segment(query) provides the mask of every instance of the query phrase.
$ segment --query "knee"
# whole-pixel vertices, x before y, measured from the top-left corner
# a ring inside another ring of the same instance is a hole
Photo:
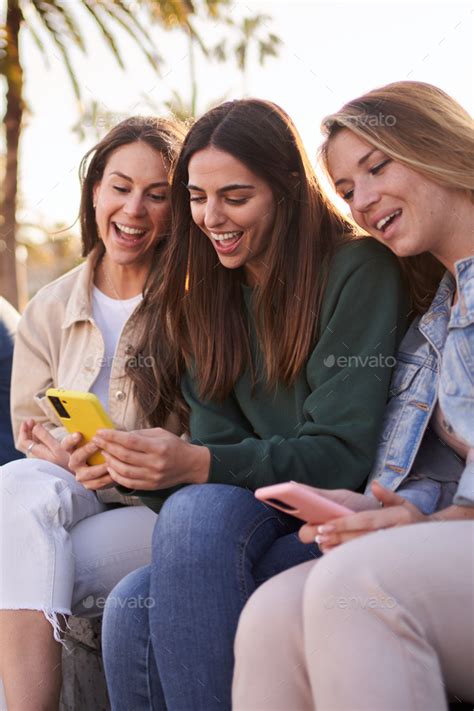
[[[260,647],[264,656],[270,645],[271,636],[271,646],[278,645],[286,639],[290,622],[292,605],[290,605],[286,595],[287,591],[278,586],[278,576],[260,586],[249,598],[240,616],[235,641],[235,656],[240,659],[244,659],[259,653]]]
[[[165,502],[159,514],[153,537],[153,550],[170,545],[174,548],[181,546],[188,548],[192,541],[194,548],[201,540],[208,552],[215,542],[223,545],[234,540],[236,533],[240,531],[242,526],[250,509],[263,506],[254,498],[252,493],[242,488],[219,484],[206,484],[204,485],[189,485],[175,493]]]
[[[384,559],[384,540],[379,540],[376,533],[369,537],[364,537],[343,545],[321,558],[309,576],[304,591],[304,605],[305,617],[310,615],[316,626],[324,626],[335,614],[343,616],[357,611],[363,613],[374,613],[383,608],[390,608],[392,599],[386,592],[384,582],[376,562]]]
[[[0,496],[5,503],[2,514],[2,522],[10,517],[23,518],[33,515],[40,518],[51,517],[55,501],[58,501],[60,492],[64,487],[64,483],[46,473],[41,466],[41,460],[31,459],[20,459],[3,466],[0,471]]]

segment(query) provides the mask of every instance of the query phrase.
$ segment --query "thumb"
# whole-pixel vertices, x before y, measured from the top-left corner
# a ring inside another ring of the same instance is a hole
[[[401,505],[405,503],[405,499],[394,492],[384,487],[377,481],[373,481],[371,486],[372,492],[377,499],[386,507]]]

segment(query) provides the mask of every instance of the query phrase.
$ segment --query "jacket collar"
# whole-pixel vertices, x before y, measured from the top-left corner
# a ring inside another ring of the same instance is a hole
[[[92,293],[94,273],[97,266],[102,256],[102,250],[98,244],[88,256],[82,267],[78,269],[78,277],[75,282],[68,300],[62,326],[63,330],[69,327],[75,322],[92,320]]]
[[[460,260],[455,263],[456,278],[458,293],[458,300],[452,311],[450,326],[458,326],[462,327],[474,323],[474,256]]]

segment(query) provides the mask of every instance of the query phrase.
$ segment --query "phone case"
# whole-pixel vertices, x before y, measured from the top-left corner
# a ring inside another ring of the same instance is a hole
[[[255,491],[255,497],[279,510],[312,524],[321,524],[327,521],[353,513],[352,510],[328,499],[314,491],[310,486],[292,481],[260,488]]]
[[[89,442],[99,429],[114,429],[114,425],[95,394],[77,391],[50,388],[45,392],[48,398],[62,424],[69,433],[80,432],[83,438],[83,443]],[[97,452],[86,461],[90,465],[100,464],[105,461],[101,453]]]

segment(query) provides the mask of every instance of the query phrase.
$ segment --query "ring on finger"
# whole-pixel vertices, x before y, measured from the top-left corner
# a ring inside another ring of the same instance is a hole
[[[26,451],[27,455],[33,454],[32,453],[32,451],[36,443],[35,442],[31,442],[28,446]]]

